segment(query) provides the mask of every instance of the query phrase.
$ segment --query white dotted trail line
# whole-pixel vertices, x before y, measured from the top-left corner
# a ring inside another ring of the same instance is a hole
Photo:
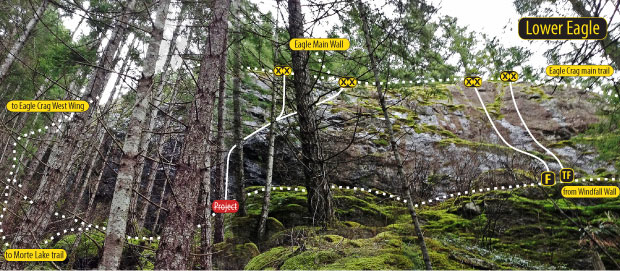
[[[509,85],[510,91],[512,98],[513,103],[515,107],[517,113],[524,127],[530,136],[537,145],[543,149],[548,153],[553,156],[555,160],[556,160],[560,167],[560,168],[564,168],[560,160],[555,154],[538,142],[529,129],[522,116],[520,112],[514,95],[512,86],[512,82],[510,82]]]
[[[18,193],[23,186],[22,181],[17,177],[21,165],[23,165],[25,169],[25,164],[22,164],[17,157],[17,148],[22,147],[26,151],[21,144],[17,144],[22,138],[19,134],[12,146],[8,151],[13,155],[9,159],[13,161],[13,163],[10,168],[9,176],[6,180],[5,186],[0,196],[4,198],[2,202],[3,206],[0,213],[0,238],[2,241],[6,241],[8,234],[4,232],[3,225],[3,221],[7,207],[11,198],[11,189],[15,190]],[[37,129],[36,134],[34,130],[23,134],[23,139],[37,134],[44,134],[48,129],[50,133],[55,133],[60,132],[62,127],[61,124],[63,122],[62,118],[58,120],[59,124],[52,123],[51,125],[57,129],[49,129],[49,126],[46,126],[42,129]],[[22,200],[18,198],[15,200],[27,203],[32,209],[35,202],[24,194]],[[63,220],[67,219],[67,215],[60,215],[61,219]],[[74,216],[70,216],[70,219],[74,219],[76,223],[79,220]],[[9,242],[5,242],[4,246],[10,246]],[[57,211],[54,216],[59,216]],[[47,244],[48,240],[47,239],[43,242]],[[81,223],[86,224],[83,220]],[[53,235],[50,239],[53,240]]]
[[[528,184],[522,183],[524,184],[519,184],[504,186],[499,186],[482,188],[462,191],[444,195],[423,201],[420,202],[414,205],[416,208],[420,205],[424,205],[427,203],[432,203],[433,200],[438,201],[444,199],[467,195],[472,195],[476,193],[481,193],[499,190],[509,190],[518,188],[533,187],[541,184],[532,183]],[[407,202],[407,200],[403,197],[389,193],[384,192],[377,189],[369,189],[346,186],[337,186],[332,184],[331,189],[341,189],[365,192],[372,194],[373,190],[376,195],[380,195],[388,197],[397,201]],[[272,187],[272,191],[299,192],[305,193],[307,191],[302,188],[281,186],[279,187]],[[617,178],[581,178],[581,182],[593,182],[610,181],[615,182]],[[247,193],[247,196],[258,195],[259,191],[264,192],[265,188],[263,187]],[[574,180],[575,183],[580,182],[579,178]],[[565,185],[569,185],[572,183],[561,183]]]
[[[8,151],[14,155],[10,158],[15,164],[11,165],[12,170],[9,173],[10,177],[0,196],[6,197],[3,202],[4,206],[0,211],[0,239],[4,241],[7,236],[2,228],[4,216],[7,210],[9,195],[8,191],[18,188],[22,188],[22,184],[18,182],[17,174],[20,168],[20,162],[17,158],[16,149],[18,146],[15,141]],[[76,232],[87,232],[93,230],[97,230],[105,234],[106,226],[94,225],[78,218],[74,215],[66,215],[55,212],[54,216],[64,220],[73,219],[76,224],[74,227],[69,227],[51,234],[49,238],[44,239],[42,243],[47,244],[69,233]],[[438,202],[444,199],[491,191],[491,188],[482,189],[465,191],[450,194],[420,202],[414,205],[417,209],[420,205],[431,204],[433,201]],[[405,203],[408,201],[399,196],[377,190],[346,186],[338,186],[338,189],[350,189],[357,191],[372,193],[374,191],[376,195],[386,196],[397,201]],[[127,240],[138,240],[147,241],[160,240],[160,236],[131,236],[127,235]],[[283,90],[283,103],[280,115],[276,118],[276,122],[297,114],[297,111],[284,116],[285,102],[285,87]],[[609,181],[616,182],[616,177],[610,178],[581,178],[581,182]],[[321,105],[334,99],[341,94],[344,89],[341,88],[337,93],[324,100],[316,104]],[[53,133],[61,131],[63,121],[60,117],[58,126],[54,123],[51,124],[55,129],[48,131]],[[279,187],[279,190],[306,192],[304,188]],[[270,122],[243,139],[246,140],[250,138],[259,132],[270,126]],[[498,187],[494,187],[493,190],[510,190],[514,187],[510,184],[507,189],[505,186]],[[481,99],[477,89],[475,89],[489,120],[491,119]],[[25,195],[22,200],[31,205],[35,203]],[[37,132],[42,133],[50,129],[47,125],[42,129],[38,129]],[[24,138],[30,135],[34,135],[36,131],[31,131],[23,135]],[[258,194],[258,189],[247,194],[249,196]],[[525,183],[521,185],[517,184],[514,188],[528,187]],[[500,138],[510,147],[520,152],[519,150],[507,144],[500,134]],[[227,166],[226,182],[228,183],[228,161]],[[416,83],[428,83],[427,79]],[[491,120],[491,124],[497,133],[497,130]],[[574,182],[580,182],[580,178],[576,178]],[[199,224],[195,227],[199,229],[203,226]],[[406,80],[402,80],[400,84],[405,84]],[[21,140],[22,136],[18,136],[16,140]],[[398,82],[385,82],[387,83],[398,84]],[[11,246],[7,241],[4,246]],[[285,76],[283,79],[283,86],[285,86]],[[332,189],[336,189],[336,185],[332,185]],[[235,146],[229,152],[229,157]],[[536,186],[532,182],[529,186]],[[278,190],[276,186],[272,190]],[[217,213],[212,213],[213,217]],[[9,186],[12,183],[14,187]],[[263,187],[261,191],[266,190]],[[369,82],[365,82],[367,86]],[[437,82],[444,82],[440,80]]]
[[[477,96],[490,123],[492,127],[495,131],[496,133],[503,142],[506,145],[512,149],[518,152],[529,156],[538,160],[545,166],[547,172],[548,170],[549,172],[549,168],[546,162],[542,159],[528,152],[526,152],[514,147],[507,142],[497,129],[492,119],[489,114],[485,105],[479,93],[477,88],[474,88],[475,91]]]
[[[503,190],[509,191],[509,190],[536,186],[535,182],[528,184],[518,184],[514,185],[490,187],[463,191],[440,196],[419,202],[413,206],[417,208],[423,205],[429,205],[434,202],[438,203],[446,199],[469,195],[479,194],[492,191]],[[105,234],[106,227],[104,226],[89,224],[74,217],[71,218],[75,223],[73,227],[68,227],[57,231],[48,238],[44,239],[42,243],[47,244],[59,239],[68,234],[87,232],[95,230]],[[370,189],[346,186],[341,186],[331,185],[331,189],[341,189],[365,192],[386,197],[400,202],[407,203],[407,200],[396,195],[375,189]],[[139,241],[147,241],[152,242],[155,240],[160,240],[161,236],[136,236],[126,235],[127,242],[132,240]],[[295,187],[287,187],[282,186],[278,187],[272,187],[272,191],[297,192],[305,193],[307,189]],[[616,181],[616,178],[590,178],[589,181]],[[259,191],[265,191],[264,186],[260,189],[257,189],[252,192],[247,193],[248,196],[257,195]],[[53,215],[62,219],[67,219],[67,215],[61,215],[57,212]],[[203,225],[197,223],[195,231],[201,229]],[[581,182],[587,182],[588,178],[582,178]],[[575,179],[575,182],[580,182],[580,179]],[[5,246],[9,246],[9,243],[5,243]],[[6,239],[3,235],[2,240]],[[214,212],[212,215],[215,216]]]

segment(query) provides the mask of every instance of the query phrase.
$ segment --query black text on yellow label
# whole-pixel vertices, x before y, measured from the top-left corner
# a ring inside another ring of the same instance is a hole
[[[285,75],[286,76],[291,75],[292,71],[292,69],[290,66],[276,65],[273,70],[275,76],[281,76]]]
[[[564,186],[561,191],[561,194],[566,198],[617,198],[620,194],[620,188],[616,186]]]
[[[548,76],[575,77],[590,77],[605,76],[609,76],[613,75],[614,71],[612,67],[608,65],[551,65],[546,68],[546,73]]]
[[[477,76],[467,76],[469,77],[465,77],[463,82],[466,87],[480,87],[482,84],[482,78],[481,78]]]
[[[503,71],[500,73],[500,77],[501,81],[508,82],[515,82],[518,80],[519,76],[517,72],[513,71]]]
[[[89,105],[86,101],[76,100],[14,100],[7,103],[6,107],[8,111],[15,112],[83,112],[89,109]]]
[[[357,84],[357,79],[353,77],[341,77],[338,82],[340,87],[347,88],[352,88],[356,86]]]
[[[294,38],[289,43],[289,47],[293,50],[347,50],[350,46],[349,40],[342,38]]]
[[[574,170],[570,168],[562,168],[559,173],[560,181],[563,183],[569,183],[573,182],[574,178]]]
[[[607,35],[607,22],[604,18],[596,17],[524,17],[519,20],[518,27],[519,36],[523,39],[538,40],[568,40],[572,39],[581,40],[603,40]]]
[[[67,254],[64,249],[7,249],[4,254],[5,260],[10,261],[65,261]]]
[[[551,186],[555,185],[555,173],[551,171],[546,171],[541,173],[541,184],[544,186]]]

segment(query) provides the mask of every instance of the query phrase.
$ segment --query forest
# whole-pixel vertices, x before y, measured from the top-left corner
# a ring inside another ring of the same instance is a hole
[[[564,196],[565,186],[601,187],[617,191],[620,180],[620,0],[503,0],[521,17],[605,17],[608,31],[604,39],[527,41],[527,46],[512,44],[467,25],[442,10],[458,1],[410,0],[272,0],[1,0],[0,5],[0,121],[0,267],[7,270],[52,269],[310,270],[315,269],[367,270],[426,269],[620,269],[620,198],[572,198]],[[562,77],[545,74],[546,65],[608,65],[616,71],[610,76]],[[292,49],[291,40],[307,38],[346,39],[347,48],[339,50]],[[541,186],[542,171],[559,172],[562,168],[573,168],[575,182]],[[61,260],[14,260],[19,249],[65,252]],[[517,34],[517,22],[484,20],[486,15],[499,11],[479,8],[479,20]],[[518,71],[517,82],[505,82],[503,71]],[[480,86],[467,86],[464,77],[481,77]],[[531,61],[539,54],[547,63]]]

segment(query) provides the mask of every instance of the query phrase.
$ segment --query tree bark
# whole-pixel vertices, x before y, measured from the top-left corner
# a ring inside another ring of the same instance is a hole
[[[432,267],[431,262],[416,212],[414,208],[411,190],[411,185],[405,175],[403,168],[403,162],[400,156],[397,143],[395,139],[392,125],[390,120],[385,98],[380,81],[379,74],[372,44],[371,43],[371,36],[368,24],[368,18],[366,8],[360,0],[357,0],[357,6],[362,23],[362,27],[364,34],[365,44],[371,64],[371,69],[373,73],[379,101],[383,115],[385,128],[387,131],[390,142],[390,144],[397,167],[397,176],[400,181],[406,188],[407,204],[414,226],[417,237],[421,250],[426,269],[431,271]]]
[[[334,220],[334,209],[331,190],[325,175],[324,164],[322,160],[322,151],[319,143],[316,112],[312,106],[314,102],[311,95],[307,64],[309,57],[308,51],[303,51],[291,50],[292,62],[292,67],[294,74],[293,84],[295,91],[295,99],[297,108],[300,131],[300,135],[303,169],[304,174],[308,200],[308,207],[314,223],[325,224]],[[290,38],[303,38],[304,34],[304,21],[301,12],[301,5],[300,0],[288,0],[289,20],[289,30]]]
[[[35,12],[30,20],[27,24],[23,34],[17,40],[13,45],[9,51],[0,68],[0,84],[1,84],[9,70],[10,67],[23,47],[26,41],[30,35],[32,31],[44,13],[49,3],[49,0],[43,0],[40,6]]]
[[[267,168],[267,172],[265,188],[265,192],[263,196],[263,203],[259,220],[257,233],[259,240],[264,240],[266,229],[266,222],[268,218],[269,212],[271,191],[273,175],[273,166],[275,147],[275,132],[277,128],[277,122],[275,113],[276,97],[275,93],[277,85],[275,79],[272,84],[271,110],[270,115],[271,124],[269,128],[268,139]],[[278,32],[277,26],[278,21],[276,17],[276,25],[273,32],[274,40],[274,64],[278,63]],[[282,97],[283,101],[286,99],[284,92]],[[282,108],[282,112],[284,112],[285,108]]]
[[[15,248],[31,248],[40,238],[49,223],[57,202],[63,193],[57,193],[56,188],[65,186],[67,181],[67,174],[75,157],[74,153],[80,149],[81,141],[86,123],[96,107],[99,97],[105,86],[107,76],[112,68],[114,53],[118,50],[121,40],[126,29],[130,14],[136,1],[132,0],[126,7],[127,9],[121,17],[120,21],[113,32],[99,62],[98,67],[91,78],[82,99],[86,101],[92,101],[90,111],[75,114],[72,121],[62,124],[67,126],[65,134],[53,147],[47,163],[47,172],[41,178],[40,187],[33,198],[34,204],[26,211],[26,217],[17,228],[16,236],[13,242]],[[12,262],[11,268],[19,269],[24,266],[24,262]]]
[[[149,131],[147,135],[143,136],[143,140],[147,143],[144,145],[148,145],[152,132],[155,128],[155,124],[158,114],[160,104],[163,97],[165,83],[168,77],[168,74],[172,72],[172,70],[166,71],[167,67],[169,66],[176,47],[176,43],[180,30],[181,24],[178,24],[173,32],[173,35],[169,45],[168,54],[164,63],[162,72],[160,78],[161,83],[159,85],[156,92],[156,97],[153,102],[154,106],[150,114],[149,126]],[[143,194],[151,201],[151,197],[157,170],[158,162],[152,161],[149,173],[146,179],[146,188]],[[144,222],[148,211],[149,203],[145,200],[141,208],[136,208],[137,218],[136,226],[139,230],[144,226]],[[158,153],[162,153],[165,135],[166,134],[160,134],[157,143],[154,147]],[[162,131],[165,133],[170,122],[170,118],[166,117],[162,126]],[[176,87],[172,96],[171,103],[174,103],[176,92]],[[142,169],[137,176],[142,176],[142,171],[145,167],[141,167]]]
[[[267,169],[267,174],[266,178],[265,189],[263,199],[263,203],[259,219],[259,223],[257,233],[259,240],[263,240],[265,236],[266,228],[266,222],[268,218],[269,212],[271,191],[272,187],[273,172],[273,168],[275,145],[275,134],[277,122],[276,123],[275,106],[276,101],[275,90],[275,85],[274,83],[272,94],[272,101],[271,110],[270,114],[271,124],[269,128],[268,139]]]
[[[126,228],[130,202],[133,194],[132,188],[135,181],[139,181],[141,176],[136,176],[139,171],[137,164],[144,124],[148,108],[148,97],[152,90],[153,78],[155,71],[155,66],[158,59],[160,46],[163,39],[163,33],[170,0],[160,0],[157,9],[157,14],[152,27],[151,35],[145,58],[141,77],[138,81],[136,92],[136,99],[133,111],[129,121],[129,127],[122,150],[123,151],[108,220],[107,232],[104,245],[103,257],[99,265],[99,269],[119,269],[123,247],[126,236]]]
[[[204,50],[197,82],[197,88],[190,111],[186,132],[177,171],[176,178],[171,185],[172,198],[169,203],[169,212],[163,230],[159,249],[156,256],[155,269],[187,269],[192,245],[199,191],[201,182],[209,169],[205,163],[210,152],[209,142],[215,95],[218,89],[218,76],[222,55],[226,49],[226,38],[228,30],[227,16],[229,12],[230,0],[214,0],[213,18],[208,27],[208,40]],[[205,193],[211,193],[208,189]]]
[[[172,167],[168,166],[164,168],[164,172],[166,176],[163,183],[162,188],[160,195],[160,199],[159,206],[156,212],[155,219],[152,232],[158,232],[160,227],[158,227],[159,224],[161,220],[160,220],[162,208],[165,202],[164,197],[165,197],[168,184],[168,176],[169,176],[171,172],[171,168]],[[174,162],[174,155],[176,152],[178,141],[178,139],[172,139],[174,140],[174,144],[172,150],[172,154],[169,162],[171,163]]]
[[[205,194],[203,200],[204,211],[202,220],[205,226],[202,228],[201,243],[202,254],[205,254],[201,258],[202,267],[208,269],[212,269],[212,257],[210,253],[212,245],[214,242],[211,222],[211,204],[212,200],[211,195],[207,190],[210,190],[211,177],[209,173],[213,172],[215,181],[215,199],[223,199],[224,191],[224,173],[223,166],[225,165],[223,153],[224,151],[225,110],[226,88],[226,71],[227,53],[225,49],[221,55],[219,73],[218,99],[217,112],[217,132],[215,140],[216,146],[215,150],[212,154],[211,162],[215,168],[214,172],[210,170],[206,173],[206,177],[203,184],[205,190]],[[227,39],[225,39],[224,44],[227,44]],[[224,214],[219,214],[219,216],[224,216]]]

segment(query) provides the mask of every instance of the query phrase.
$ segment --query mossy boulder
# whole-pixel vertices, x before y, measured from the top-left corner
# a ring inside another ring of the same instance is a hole
[[[336,204],[336,214],[339,220],[353,221],[370,226],[385,226],[394,222],[395,218],[385,212],[375,203],[364,200],[359,197],[346,195],[342,196],[334,196],[334,200]]]
[[[229,243],[223,242],[214,245],[214,250],[213,261],[214,265],[217,269],[232,270],[238,270],[243,269],[246,264],[253,258],[259,255],[260,253],[257,246],[253,243],[238,244],[236,245]]]
[[[293,254],[297,249],[296,247],[275,247],[266,252],[259,255],[251,259],[246,265],[244,269],[247,270],[256,270],[273,269],[279,269],[279,268],[289,256]]]

